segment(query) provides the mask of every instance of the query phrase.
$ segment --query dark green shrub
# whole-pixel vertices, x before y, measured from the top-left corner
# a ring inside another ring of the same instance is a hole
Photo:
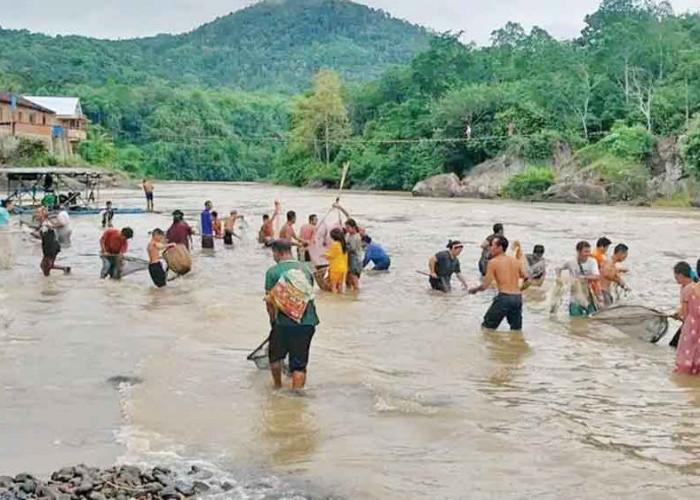
[[[555,177],[553,171],[547,167],[531,167],[521,173],[512,176],[504,187],[503,192],[506,197],[516,199],[530,199],[539,197],[550,187],[554,184]]]

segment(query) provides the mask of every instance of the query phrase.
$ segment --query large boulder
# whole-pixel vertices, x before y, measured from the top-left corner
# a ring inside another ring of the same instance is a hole
[[[565,182],[560,184],[556,184],[550,187],[544,194],[544,198],[549,201],[556,202],[580,204],[605,204],[608,200],[608,196],[606,191],[602,186],[588,182]]]
[[[649,166],[653,177],[648,184],[648,194],[650,198],[667,197],[672,197],[677,193],[687,188],[687,182],[681,182],[683,175],[683,169],[678,142],[676,138],[660,138],[656,143],[649,162]]]
[[[459,178],[455,173],[434,176],[419,182],[413,188],[412,193],[414,196],[429,197],[445,197],[449,198],[454,197],[460,188],[460,182]]]
[[[520,160],[504,156],[480,164],[475,167],[463,178],[461,186],[456,195],[457,197],[470,198],[493,199],[501,196],[505,185],[512,176],[522,172],[527,166]]]

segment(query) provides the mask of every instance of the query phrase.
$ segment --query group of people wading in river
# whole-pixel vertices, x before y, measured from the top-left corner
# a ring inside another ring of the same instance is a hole
[[[265,279],[265,301],[270,318],[269,359],[275,385],[281,387],[281,363],[288,355],[293,388],[304,388],[310,346],[318,321],[313,290],[315,283],[323,290],[339,294],[347,290],[359,292],[362,272],[371,262],[375,271],[388,271],[392,262],[389,256],[337,201],[330,210],[338,215],[337,221],[328,215],[321,220],[313,213],[296,233],[297,213],[290,209],[281,228],[274,227],[281,217],[281,205],[276,201],[272,215],[265,214],[258,235],[258,242],[271,250],[276,264],[267,271]],[[497,330],[505,318],[513,331],[521,331],[523,324],[523,291],[542,286],[547,273],[544,245],[535,245],[531,253],[526,255],[518,242],[509,243],[502,224],[495,224],[492,233],[481,243],[481,255],[477,266],[482,278],[479,285],[470,288],[462,272],[459,258],[464,248],[460,241],[450,240],[446,249],[430,257],[428,261],[429,286],[438,293],[449,293],[452,289],[451,281],[453,274],[471,295],[496,287],[497,292],[481,323],[484,329]],[[570,290],[569,314],[573,317],[585,317],[614,305],[617,290],[629,291],[623,265],[630,249],[623,243],[613,244],[607,237],[600,237],[593,249],[587,240],[576,243],[574,259],[556,268],[557,286],[562,286],[562,274],[568,273]],[[671,344],[677,346],[676,373],[700,375],[700,282],[697,271],[684,261],[674,267],[675,279],[681,287],[680,298],[681,306],[674,316],[684,323]],[[166,232],[157,227],[150,232],[151,239],[147,247],[148,261],[144,261],[156,287],[165,286],[168,271],[161,265],[161,257],[172,251],[180,256],[179,275],[190,271],[189,253],[195,230],[185,222],[183,211],[174,210],[172,224]],[[102,215],[103,234],[100,239],[100,256],[103,262],[101,277],[121,278],[129,240],[134,236],[129,226],[119,230],[112,227],[114,214],[109,203]],[[51,217],[43,207],[36,212],[44,256],[40,267],[46,276],[53,268],[69,273],[71,268],[55,265],[61,242],[71,232],[67,214]],[[215,239],[222,239],[225,246],[232,247],[238,226],[244,224],[244,217],[233,210],[223,221],[208,200],[200,214],[199,224],[202,250],[207,251],[213,248]],[[0,230],[8,228],[13,204],[5,199],[0,210]],[[153,184],[144,186],[149,211],[153,209]]]
[[[433,290],[446,293],[451,291],[451,278],[454,274],[469,293],[475,294],[486,290],[495,284],[498,292],[484,317],[482,327],[487,330],[496,330],[503,320],[507,320],[512,331],[519,331],[522,327],[522,292],[528,288],[542,286],[546,273],[545,249],[543,245],[535,245],[532,253],[524,255],[518,241],[513,244],[512,255],[507,254],[510,244],[504,233],[504,227],[500,223],[493,226],[493,233],[481,244],[482,252],[478,267],[483,279],[479,286],[470,289],[462,273],[459,258],[465,245],[458,241],[448,241],[447,248],[428,259],[429,283]],[[588,241],[579,241],[575,247],[575,257],[556,269],[557,287],[563,287],[562,274],[568,272],[570,289],[569,316],[574,317],[587,317],[612,306],[615,302],[615,289],[630,292],[624,277],[627,271],[622,265],[628,257],[629,247],[623,243],[618,243],[609,254],[612,243],[607,237],[600,237],[593,250]],[[674,267],[675,280],[681,285],[681,308],[672,316],[684,324],[670,344],[677,348],[675,372],[680,374],[700,375],[700,261],[694,271],[687,262],[681,262]]]

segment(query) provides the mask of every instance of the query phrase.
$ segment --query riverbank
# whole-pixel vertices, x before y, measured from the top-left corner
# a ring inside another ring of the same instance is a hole
[[[220,482],[213,479],[214,473],[193,465],[187,475],[179,475],[168,468],[160,467],[144,469],[134,466],[121,466],[104,469],[89,467],[81,464],[73,467],[65,467],[51,474],[49,479],[44,481],[28,473],[21,473],[15,476],[0,476],[0,500],[29,500],[33,499],[56,500],[104,500],[109,499],[124,500],[133,498],[144,499],[178,500],[228,492],[235,488],[230,482]]]

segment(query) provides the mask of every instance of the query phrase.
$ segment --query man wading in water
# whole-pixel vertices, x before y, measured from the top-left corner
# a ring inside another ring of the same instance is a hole
[[[451,278],[454,273],[461,283],[464,289],[468,290],[468,285],[466,280],[461,273],[461,269],[460,262],[458,258],[463,250],[463,244],[459,241],[454,241],[450,240],[447,245],[447,249],[439,252],[430,258],[428,263],[429,269],[429,282],[433,290],[439,291],[445,293],[451,292]]]
[[[491,243],[491,257],[488,263],[485,277],[481,285],[470,290],[471,295],[487,290],[495,280],[499,292],[485,316],[482,327],[489,330],[497,330],[504,318],[508,321],[511,331],[522,331],[522,297],[520,289],[520,279],[527,277],[523,264],[516,257],[505,255],[509,245],[508,240],[503,236],[496,236]]]
[[[146,198],[147,204],[147,212],[154,212],[154,186],[152,182],[147,179],[143,179],[142,186]]]
[[[214,231],[212,215],[211,211],[213,207],[212,201],[206,201],[204,210],[200,213],[201,242],[201,247],[204,249],[214,249]]]
[[[310,345],[319,321],[316,311],[313,291],[314,277],[308,266],[292,257],[290,241],[285,240],[276,240],[271,245],[276,265],[268,270],[265,278],[266,304],[272,328],[269,339],[269,361],[275,388],[282,388],[281,372],[283,359],[289,354],[289,367],[292,374],[292,388],[296,390],[303,389],[305,385]]]
[[[482,276],[485,276],[487,272],[487,266],[488,262],[491,257],[491,249],[492,243],[495,238],[500,236],[504,236],[504,227],[502,223],[497,223],[492,228],[493,232],[481,245],[482,251],[482,255],[479,261],[478,266],[480,272]]]

